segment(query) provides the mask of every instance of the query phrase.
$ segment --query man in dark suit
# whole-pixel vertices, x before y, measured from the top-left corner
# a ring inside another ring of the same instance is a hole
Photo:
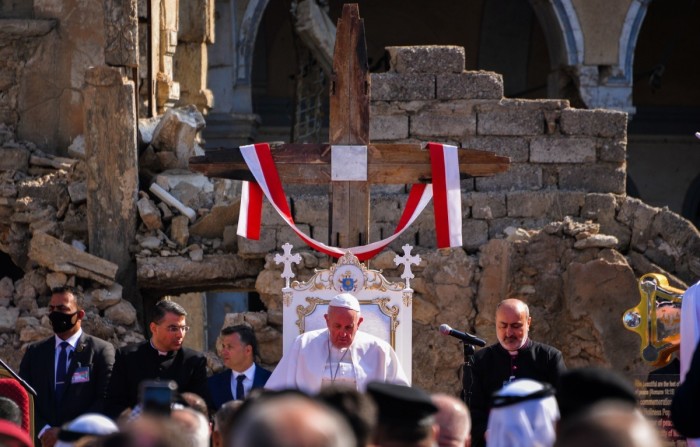
[[[81,328],[81,322],[85,315],[79,292],[69,287],[53,288],[48,307],[50,319],[55,335],[45,340],[33,344],[28,347],[21,361],[19,373],[37,392],[35,403],[35,425],[39,431],[37,437],[43,447],[52,447],[55,443],[61,425],[87,412],[103,412],[105,395],[115,359],[115,350],[112,344],[84,333]]]
[[[149,327],[152,335],[151,339],[141,343],[125,347],[118,351],[110,384],[107,391],[106,414],[116,419],[126,408],[133,408],[139,401],[139,384],[145,380],[171,380],[176,382],[180,393],[193,392],[208,401],[206,363],[206,357],[197,351],[183,347],[183,342],[189,328],[186,324],[187,313],[182,306],[172,301],[165,299],[158,302],[153,311]]]
[[[237,325],[223,328],[220,335],[220,355],[227,369],[210,377],[208,381],[209,392],[214,409],[218,410],[222,404],[231,400],[241,400],[248,396],[252,389],[262,388],[272,373],[254,362],[258,355],[257,340],[252,329],[245,325]]]

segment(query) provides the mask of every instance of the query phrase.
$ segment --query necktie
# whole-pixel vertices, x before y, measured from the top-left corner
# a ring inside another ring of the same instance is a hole
[[[61,350],[59,354],[58,361],[56,369],[56,382],[55,386],[56,404],[60,403],[65,386],[67,365],[67,347],[70,345],[64,341],[60,343]]]
[[[244,393],[243,382],[246,378],[246,376],[242,374],[241,374],[236,377],[237,384],[236,387],[236,400],[243,400],[244,398]]]

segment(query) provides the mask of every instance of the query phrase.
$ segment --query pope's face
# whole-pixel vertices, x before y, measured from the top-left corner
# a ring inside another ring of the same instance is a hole
[[[328,312],[325,316],[326,321],[329,332],[331,343],[337,348],[346,348],[350,346],[359,327],[363,320],[359,313],[353,310],[330,306]]]
[[[527,339],[531,319],[527,314],[524,308],[516,305],[502,304],[498,309],[496,313],[496,327],[498,340],[503,348],[509,351],[515,351],[521,348]]]

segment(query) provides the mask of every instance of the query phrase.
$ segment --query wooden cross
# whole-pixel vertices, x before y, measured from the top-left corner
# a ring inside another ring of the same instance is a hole
[[[369,243],[370,207],[369,193],[371,184],[409,184],[431,181],[432,174],[429,153],[418,144],[374,144],[369,142],[369,123],[370,83],[363,21],[359,16],[358,4],[344,4],[341,18],[338,22],[330,91],[330,105],[329,144],[280,144],[271,146],[271,152],[283,184],[293,183],[302,184],[331,183],[331,215],[329,244],[341,247],[363,245]],[[255,181],[239,150],[208,150],[205,156],[190,158],[190,168],[211,177]],[[478,150],[459,149],[459,170],[462,178],[494,175],[507,170],[510,162],[509,158]],[[367,146],[367,165],[364,180],[348,181],[332,181],[331,152],[338,150],[353,150],[356,145]]]

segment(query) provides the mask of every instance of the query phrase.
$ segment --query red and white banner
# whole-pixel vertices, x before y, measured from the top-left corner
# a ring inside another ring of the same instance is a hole
[[[368,260],[381,251],[405,231],[417,218],[433,196],[433,185],[414,184],[411,189],[406,206],[393,235],[385,239],[362,246],[343,248],[332,247],[315,240],[303,233],[296,225],[291,214],[268,143],[262,143],[240,147],[241,153],[257,183],[245,182],[243,186],[238,228],[237,234],[250,239],[258,239],[260,234],[262,202],[262,192],[280,215],[302,240],[318,251],[337,258],[349,251],[361,260]],[[430,143],[431,160],[434,180],[437,176],[442,179],[435,186],[440,189],[436,194],[435,214],[436,226],[440,221],[440,227],[437,231],[439,248],[461,246],[461,197],[456,147]],[[440,159],[433,162],[433,152]],[[442,199],[437,199],[438,194]]]
[[[462,246],[462,219],[461,198],[460,177],[457,147],[453,146],[434,143],[427,143],[430,154],[433,178],[434,209],[437,244],[439,248],[454,247]]]

